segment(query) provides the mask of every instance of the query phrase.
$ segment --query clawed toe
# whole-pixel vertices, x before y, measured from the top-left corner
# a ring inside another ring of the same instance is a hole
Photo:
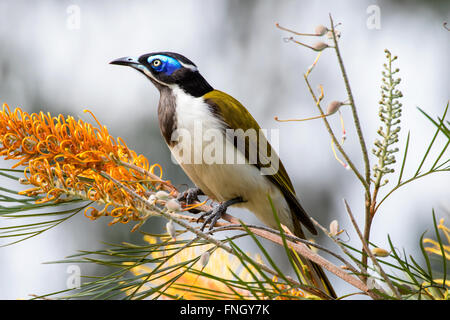
[[[217,222],[226,211],[227,207],[221,204],[216,204],[213,209],[209,211],[202,214],[197,220],[198,223],[201,219],[205,218],[205,219],[200,229],[202,232],[209,223],[209,227],[208,230],[212,230]]]
[[[209,226],[208,230],[212,230],[214,227],[216,223],[222,216],[226,211],[228,207],[234,204],[240,203],[245,201],[240,197],[237,197],[226,201],[222,203],[216,204],[211,210],[207,212],[202,214],[197,220],[198,223],[201,219],[205,218],[205,220],[202,225],[200,229],[202,232],[208,223],[210,225]]]

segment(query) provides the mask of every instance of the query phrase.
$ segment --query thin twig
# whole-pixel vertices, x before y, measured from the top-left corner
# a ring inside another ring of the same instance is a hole
[[[339,48],[338,42],[336,37],[334,23],[331,14],[330,15],[331,33],[333,37],[334,46],[339,65],[341,70],[348,96],[349,103],[351,107],[354,120],[355,126],[361,147],[364,159],[366,180],[367,184],[370,185],[370,163],[369,159],[366,144],[363,135],[357,111],[353,96],[348,78],[343,62]]]
[[[343,78],[348,96],[349,103],[351,107],[353,117],[356,130],[359,140],[363,157],[365,168],[365,185],[366,189],[365,196],[365,219],[364,238],[367,243],[370,237],[370,230],[373,217],[371,210],[371,197],[370,186],[371,182],[370,175],[370,163],[367,150],[366,144],[363,135],[357,111],[350,85],[346,71],[344,66],[335,32],[334,23],[331,14],[329,14],[330,21],[331,27],[331,33],[333,38],[334,46],[336,54]],[[363,265],[367,265],[367,257],[363,253],[362,261]]]

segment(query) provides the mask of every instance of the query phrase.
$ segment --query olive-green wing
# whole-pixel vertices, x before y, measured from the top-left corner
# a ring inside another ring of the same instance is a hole
[[[281,190],[293,212],[295,212],[297,218],[313,235],[318,233],[305,211],[300,204],[297,198],[291,181],[282,163],[269,143],[264,135],[259,134],[260,127],[256,121],[244,106],[238,101],[229,95],[218,90],[213,90],[203,96],[206,102],[210,107],[212,112],[222,118],[224,122],[231,129],[241,129],[244,131],[251,129],[255,130],[257,134],[240,137],[234,136],[233,142],[236,147],[241,146],[245,146],[245,156],[248,161],[250,156],[249,152],[253,147],[257,149],[258,156],[255,162],[250,162],[260,169],[264,168],[268,171],[274,172],[274,174],[267,175],[267,178],[277,186]],[[267,156],[269,154],[274,158],[278,160],[278,168],[274,167],[273,164]],[[266,151],[259,147],[266,145]]]

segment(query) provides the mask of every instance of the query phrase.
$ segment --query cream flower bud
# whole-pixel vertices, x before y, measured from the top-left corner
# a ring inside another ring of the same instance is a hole
[[[311,47],[311,48],[316,51],[321,51],[327,48],[328,46],[329,45],[321,41],[317,42]]]
[[[329,103],[327,107],[326,114],[329,115],[336,113],[343,104],[342,102],[338,101],[333,101]]]
[[[166,229],[169,235],[175,240],[176,238],[176,230],[174,224],[172,220],[170,220],[166,225]]]
[[[385,257],[389,256],[390,252],[382,248],[373,248],[371,251],[373,255],[380,257]]]
[[[153,206],[156,202],[157,198],[155,194],[151,194],[148,199],[148,200]]]
[[[315,31],[316,35],[318,35],[323,36],[327,31],[328,33],[328,28],[322,25],[318,25],[317,27],[316,25]]]
[[[168,210],[174,212],[180,211],[181,210],[181,206],[179,202],[178,201],[174,199],[171,199],[167,201],[165,205]]]
[[[205,251],[201,256],[199,260],[200,266],[201,264],[202,268],[205,268],[208,263],[210,258],[210,254],[209,251]]]
[[[155,196],[157,196],[155,197],[161,200],[164,200],[169,198],[169,194],[165,191],[161,191],[163,190],[156,192]]]
[[[337,220],[333,220],[330,224],[329,228],[330,230],[331,235],[334,236],[338,235],[339,231],[339,225]]]

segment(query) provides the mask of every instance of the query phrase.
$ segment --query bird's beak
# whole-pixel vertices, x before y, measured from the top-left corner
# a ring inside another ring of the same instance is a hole
[[[110,62],[110,64],[121,65],[132,67],[138,69],[141,65],[136,57],[123,57],[118,59],[117,59]]]

